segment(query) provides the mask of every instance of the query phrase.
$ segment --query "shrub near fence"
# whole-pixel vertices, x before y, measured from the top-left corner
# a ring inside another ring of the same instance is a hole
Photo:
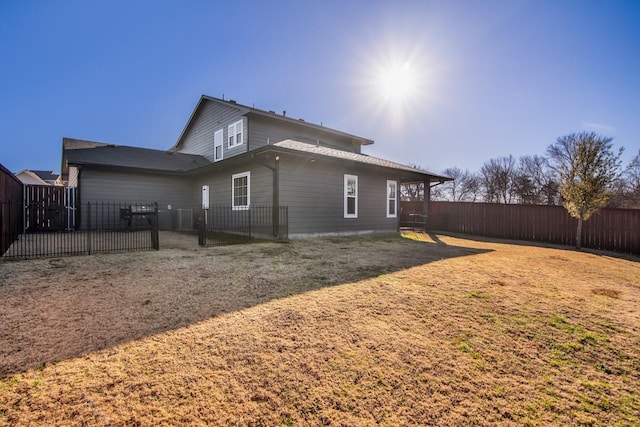
[[[500,204],[454,202],[431,202],[429,206],[428,229],[509,239],[545,242],[564,245],[575,245],[577,220],[569,215],[563,206]],[[582,247],[636,254],[640,254],[640,210],[630,209],[602,209],[583,224]]]

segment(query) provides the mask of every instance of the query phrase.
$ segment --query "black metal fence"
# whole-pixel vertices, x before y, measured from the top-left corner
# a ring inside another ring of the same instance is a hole
[[[246,243],[258,239],[282,241],[288,239],[288,206],[252,206],[248,209],[235,210],[230,206],[214,206],[202,211],[197,220],[197,225],[199,232],[199,242],[200,246]]]
[[[24,259],[54,256],[91,254],[97,253],[127,252],[144,250],[159,249],[157,203],[103,202],[84,203],[79,208],[79,215],[82,219],[81,226],[75,230],[44,231],[40,230],[32,231],[25,230],[11,245],[1,259],[5,260],[14,259]],[[29,211],[28,205],[24,210]]]

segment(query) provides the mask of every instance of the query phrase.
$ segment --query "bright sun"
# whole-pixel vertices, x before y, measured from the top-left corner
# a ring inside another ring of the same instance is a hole
[[[362,53],[359,63],[361,67],[358,74],[357,86],[361,91],[361,99],[369,117],[383,121],[388,124],[402,126],[435,106],[436,94],[440,89],[440,82],[438,70],[441,66],[439,60],[432,55],[430,51],[422,45],[411,44],[388,41],[381,41],[372,48]]]
[[[395,102],[405,100],[413,96],[417,88],[417,79],[414,71],[408,61],[402,64],[390,64],[379,70],[379,74],[377,78],[377,87],[380,96],[386,100]]]

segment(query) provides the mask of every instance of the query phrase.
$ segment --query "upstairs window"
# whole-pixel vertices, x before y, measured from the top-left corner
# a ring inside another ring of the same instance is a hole
[[[395,218],[397,215],[397,181],[387,180],[387,218]]]
[[[250,203],[250,171],[232,175],[232,210],[245,210],[249,209]]]
[[[214,133],[214,162],[218,161],[223,159],[223,129],[220,129]]]
[[[228,127],[228,147],[231,148],[235,146],[243,144],[243,120],[239,120]]]
[[[358,218],[358,176],[345,174],[344,177],[344,218]]]

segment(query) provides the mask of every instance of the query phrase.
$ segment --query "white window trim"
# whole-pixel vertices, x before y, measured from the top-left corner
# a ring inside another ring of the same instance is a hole
[[[244,132],[243,125],[243,121],[242,119],[228,126],[228,148],[235,147],[244,143],[243,138]]]
[[[358,176],[354,175],[344,174],[344,218],[358,218]],[[348,180],[355,180],[355,196],[348,196],[347,192],[348,190]],[[348,197],[355,197],[355,213],[348,213]]]
[[[398,202],[397,204],[398,196],[398,186],[397,181],[393,180],[387,180],[386,193],[386,218],[397,218]],[[389,202],[393,200],[394,202],[394,212],[393,214],[389,212]],[[394,193],[392,198],[389,191],[391,185],[394,185],[395,189]]]
[[[251,187],[250,171],[240,173],[232,175],[231,190],[232,188],[231,202],[232,210],[248,210],[250,207],[250,185]],[[237,178],[247,177],[247,205],[241,205],[235,206],[235,187],[234,182]]]
[[[214,133],[214,154],[213,152],[214,162],[216,162],[222,160],[223,160],[224,154],[224,144],[223,146],[224,138],[224,134],[223,129],[220,129]],[[216,157],[216,149],[219,145],[221,147],[220,154],[220,158]],[[218,145],[216,139],[219,134],[219,143]]]

